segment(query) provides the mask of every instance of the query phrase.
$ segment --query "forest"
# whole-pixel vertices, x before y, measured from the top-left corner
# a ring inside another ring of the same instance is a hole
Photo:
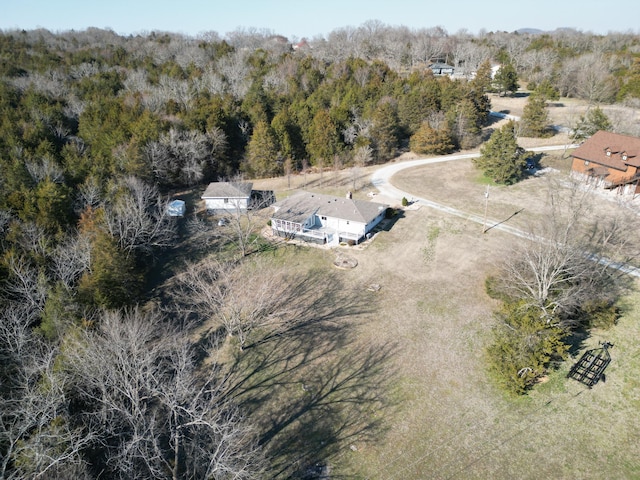
[[[281,272],[266,272],[259,260],[218,261],[185,269],[173,297],[158,309],[141,308],[148,294],[150,276],[160,256],[177,242],[177,222],[164,214],[171,193],[225,179],[272,177],[291,173],[384,163],[406,150],[437,155],[480,146],[491,107],[487,93],[501,90],[491,78],[491,65],[509,65],[528,86],[551,85],[561,96],[585,99],[592,105],[617,103],[634,107],[640,105],[640,37],[626,32],[600,36],[567,29],[537,35],[500,32],[450,35],[441,28],[411,30],[374,21],[294,43],[269,31],[239,30],[222,37],[213,31],[195,38],[160,31],[126,37],[101,29],[52,33],[45,30],[0,32],[0,412],[0,478],[258,478],[277,476],[273,460],[258,447],[266,432],[256,432],[243,422],[243,412],[234,404],[226,372],[203,368],[192,338],[193,319],[216,317],[225,330],[240,338],[253,328],[267,328],[278,311],[278,322],[289,325],[298,314],[268,300],[258,284],[249,298],[237,293],[246,278],[270,278],[269,287],[301,284]],[[437,61],[454,65],[456,76],[434,76],[428,65]],[[190,308],[175,301],[181,292],[197,300]],[[630,124],[623,133],[640,134]],[[279,475],[296,474],[283,468]]]

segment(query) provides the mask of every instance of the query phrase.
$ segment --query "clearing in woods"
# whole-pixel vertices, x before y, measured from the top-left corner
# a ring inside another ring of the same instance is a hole
[[[357,268],[331,270],[329,276],[349,286],[354,295],[365,291],[370,308],[352,325],[358,333],[345,348],[356,351],[375,346],[393,346],[393,353],[383,368],[393,373],[393,380],[379,394],[387,407],[370,414],[380,427],[373,432],[375,441],[364,442],[359,435],[341,444],[328,460],[335,478],[403,479],[448,478],[508,479],[519,478],[640,478],[640,348],[636,339],[640,338],[640,295],[634,292],[623,299],[623,314],[617,326],[607,331],[595,330],[583,340],[576,355],[606,339],[615,345],[605,379],[590,390],[565,376],[576,359],[570,359],[525,397],[514,399],[505,396],[488,380],[484,364],[484,352],[490,332],[496,322],[491,313],[496,304],[484,293],[484,280],[514,238],[496,229],[483,234],[481,225],[424,207],[405,210],[388,231],[381,231],[366,248],[343,247],[344,253],[357,260]],[[405,191],[479,215],[483,212],[485,187],[469,159],[447,164],[439,164],[402,171],[391,182]],[[568,171],[568,160],[559,155],[543,157],[542,163],[554,168],[544,175],[530,178],[512,187],[490,187],[489,217],[521,228],[544,211],[546,188],[556,188]],[[256,188],[275,188],[278,193],[304,187],[341,195],[356,181],[351,173],[325,171],[322,175],[255,181]],[[356,196],[364,198],[373,188],[365,182],[372,168],[358,171]],[[325,250],[313,249],[309,254],[330,265],[332,258]],[[617,205],[614,197],[599,201],[603,216]],[[378,287],[374,293],[367,291],[369,285]],[[551,143],[563,144],[557,135]]]

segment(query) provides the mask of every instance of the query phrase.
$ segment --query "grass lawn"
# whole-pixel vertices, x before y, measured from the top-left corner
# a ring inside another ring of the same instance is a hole
[[[263,447],[276,456],[280,467],[275,476],[286,478],[299,468],[320,463],[333,478],[395,479],[465,478],[640,478],[640,345],[640,294],[632,292],[623,300],[624,310],[618,325],[607,331],[593,330],[577,354],[605,339],[615,344],[605,380],[591,389],[564,377],[576,359],[570,359],[526,397],[509,398],[493,386],[485,371],[484,352],[494,320],[491,313],[496,304],[484,294],[483,281],[500,259],[501,250],[515,240],[497,229],[483,235],[479,225],[425,208],[406,211],[389,231],[380,232],[368,247],[339,249],[359,261],[356,268],[341,271],[331,265],[336,253],[322,249],[285,247],[287,252],[273,255],[304,280],[301,294],[313,300],[303,327],[268,339],[237,355],[234,365],[240,375],[238,397],[249,413],[249,420],[261,429]],[[470,163],[461,162],[455,178],[444,178],[441,164],[403,172],[392,181],[402,189],[475,213],[482,213],[484,188]],[[525,227],[528,219],[540,214],[534,206],[545,202],[545,189],[552,185],[544,178],[531,178],[511,187],[492,187],[489,218],[504,219],[524,207],[522,212],[508,220],[515,226]],[[337,190],[350,183],[340,184],[325,172]],[[373,293],[366,288],[373,283],[381,287]],[[604,203],[603,213],[616,205]],[[562,159],[547,159],[562,165]]]

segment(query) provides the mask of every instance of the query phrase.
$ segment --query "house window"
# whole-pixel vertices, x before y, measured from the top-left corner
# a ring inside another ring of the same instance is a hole
[[[229,203],[229,199],[228,198],[224,198],[223,201],[225,204],[228,203]]]
[[[587,160],[585,160],[584,163],[585,166],[589,165],[590,162]]]

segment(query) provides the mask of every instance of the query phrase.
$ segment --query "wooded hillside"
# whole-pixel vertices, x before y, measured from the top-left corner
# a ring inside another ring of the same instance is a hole
[[[521,79],[535,85],[548,82],[562,94],[593,102],[620,102],[634,106],[640,101],[640,38],[629,34],[596,36],[568,30],[539,36],[498,33],[449,35],[441,29],[410,30],[369,22],[360,27],[339,29],[324,38],[311,39],[294,46],[286,39],[266,32],[239,31],[222,38],[213,33],[195,39],[165,32],[123,38],[107,30],[53,33],[44,30],[0,32],[0,412],[0,478],[259,478],[271,463],[256,447],[254,432],[242,424],[242,415],[226,389],[226,373],[215,369],[203,376],[187,326],[194,315],[169,302],[160,312],[136,307],[148,290],[150,272],[161,253],[175,243],[177,223],[165,215],[167,195],[179,189],[237,177],[268,177],[296,171],[385,162],[408,148],[436,154],[479,146],[489,111],[490,65],[511,62]],[[246,312],[230,308],[238,302],[238,277],[264,267],[218,263],[182,284],[177,291],[196,291],[195,279],[208,274],[201,294],[212,301],[204,315],[225,315],[228,322],[246,320]],[[285,324],[305,308],[288,311],[280,304],[251,309],[258,300],[245,297],[253,326],[272,322],[274,310]],[[456,66],[456,76],[434,76],[428,66],[436,60]],[[216,284],[218,298],[231,298],[228,303],[215,303],[206,289]],[[269,285],[301,285],[284,274]],[[231,279],[226,291],[221,279]]]

